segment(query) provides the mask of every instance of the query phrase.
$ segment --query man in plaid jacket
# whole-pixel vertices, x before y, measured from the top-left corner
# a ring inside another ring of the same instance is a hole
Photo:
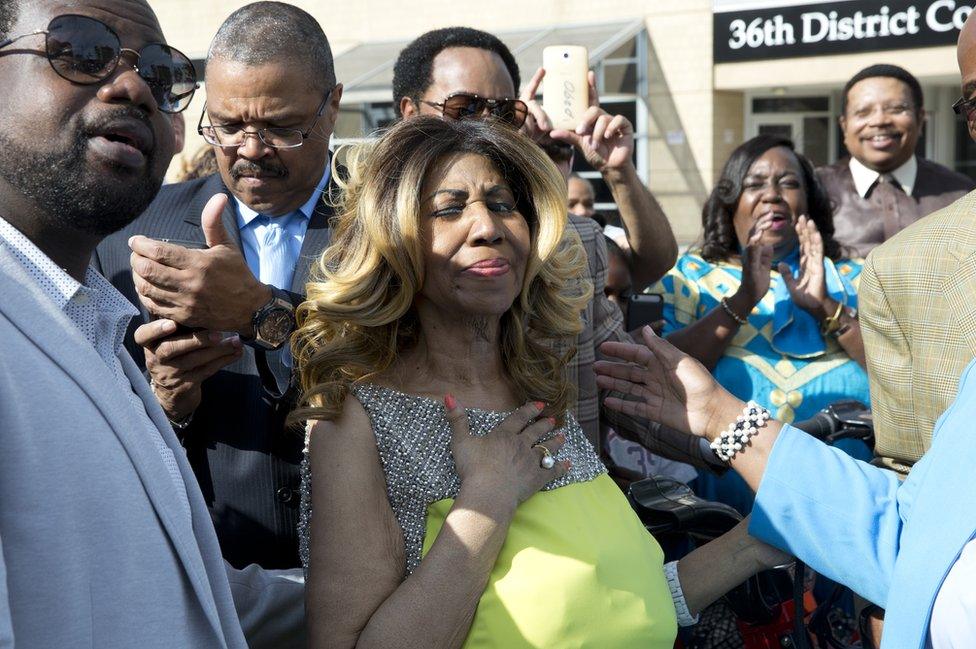
[[[976,355],[976,229],[976,192],[972,192],[945,208],[927,216],[875,249],[868,257],[862,273],[859,295],[862,332],[866,350],[876,437],[876,452],[882,464],[905,475],[929,447],[935,422],[955,398],[961,372]]]

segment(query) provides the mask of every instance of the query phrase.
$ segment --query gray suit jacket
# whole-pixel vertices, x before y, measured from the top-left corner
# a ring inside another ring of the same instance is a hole
[[[78,330],[40,290],[4,246],[0,246],[0,441],[0,647],[198,648],[244,648],[248,646],[301,646],[303,584],[292,575],[248,569],[236,572],[223,562],[210,516],[182,450],[139,370],[124,351],[119,356],[130,383],[178,460],[192,513],[192,524],[183,513],[175,487],[155,447],[110,370]]]

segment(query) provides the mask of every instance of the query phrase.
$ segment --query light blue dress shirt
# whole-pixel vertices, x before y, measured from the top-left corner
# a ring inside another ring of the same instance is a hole
[[[324,174],[306,203],[293,212],[279,217],[270,217],[256,212],[235,197],[237,222],[245,259],[251,271],[261,282],[289,291],[311,216],[330,178],[332,164],[327,160]]]

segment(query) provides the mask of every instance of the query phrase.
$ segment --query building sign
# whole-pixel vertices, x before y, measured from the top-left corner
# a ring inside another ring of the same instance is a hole
[[[714,17],[714,59],[717,63],[810,56],[955,44],[961,27],[973,9],[972,0],[858,0],[738,10],[716,2]]]

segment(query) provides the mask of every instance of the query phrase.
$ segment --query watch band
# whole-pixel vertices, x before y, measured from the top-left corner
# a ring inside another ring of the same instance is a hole
[[[251,322],[254,334],[250,339],[242,339],[243,342],[264,350],[275,350],[281,347],[295,327],[294,307],[287,293],[276,287],[268,285],[271,290],[272,296],[270,300],[253,314]],[[262,334],[262,325],[267,317],[274,312],[287,310],[291,317],[291,326],[286,334],[279,340],[268,340]]]

